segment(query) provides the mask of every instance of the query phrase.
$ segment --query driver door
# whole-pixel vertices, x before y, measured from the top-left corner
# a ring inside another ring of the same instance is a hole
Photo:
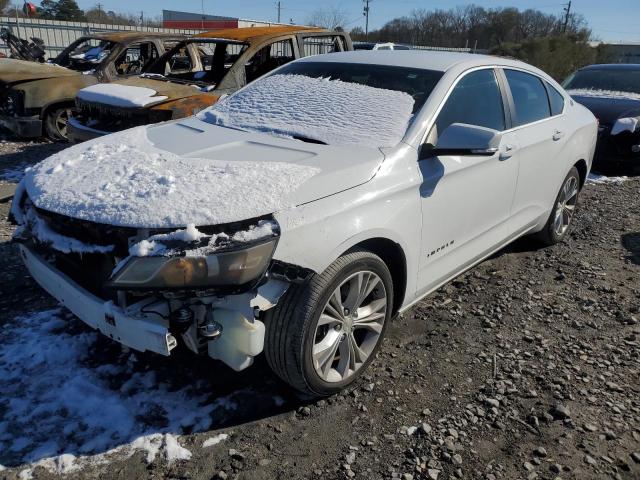
[[[419,277],[419,293],[424,293],[437,287],[501,245],[507,235],[506,224],[510,214],[516,186],[518,164],[512,157],[517,148],[515,135],[505,131],[511,126],[503,91],[493,68],[472,71],[464,75],[450,93],[427,136],[423,150],[437,145],[438,135],[455,122],[489,128],[503,133],[497,152],[491,155],[442,155],[425,158],[418,163],[423,179],[420,190],[423,220]]]

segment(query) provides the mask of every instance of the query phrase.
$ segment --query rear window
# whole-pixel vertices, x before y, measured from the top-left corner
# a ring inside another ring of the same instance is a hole
[[[414,100],[413,110],[414,114],[422,107],[435,86],[442,76],[443,72],[415,68],[379,65],[325,62],[298,62],[287,65],[279,70],[274,74],[283,74],[302,75],[314,78],[322,78],[360,84],[376,88],[400,91],[411,95]]]
[[[556,90],[553,86],[548,83],[546,83],[549,96],[549,100],[551,108],[551,112],[552,116],[558,115],[562,113],[564,109],[565,100],[562,94]]]
[[[551,113],[546,89],[541,79],[533,75],[519,71],[513,70],[505,70],[505,74],[512,94],[516,112],[514,122],[514,126],[519,126],[538,121],[549,117]]]

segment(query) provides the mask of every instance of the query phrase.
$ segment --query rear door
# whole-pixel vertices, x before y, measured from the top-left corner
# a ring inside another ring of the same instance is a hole
[[[557,179],[563,179],[566,162],[562,162],[562,153],[565,148],[568,136],[566,130],[564,111],[564,96],[543,79],[528,72],[512,69],[504,69],[503,72],[511,105],[513,121],[513,132],[517,139],[518,151],[514,158],[518,165],[518,181],[513,203],[510,230],[515,231],[524,229],[539,222],[542,218],[547,216],[559,188]]]

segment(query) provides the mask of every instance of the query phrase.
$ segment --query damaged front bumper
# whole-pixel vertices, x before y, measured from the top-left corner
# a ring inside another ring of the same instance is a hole
[[[63,273],[55,269],[33,250],[25,245],[20,245],[21,256],[31,275],[45,290],[85,323],[124,345],[139,351],[151,351],[167,356],[177,344],[176,338],[169,332],[169,322],[156,314],[144,314],[140,312],[141,305],[135,304],[125,310],[115,306],[110,300],[106,302],[84,289]]]
[[[230,264],[227,253],[247,252],[265,245],[275,245],[279,234],[273,230],[271,238],[253,240],[244,247],[236,243],[208,244],[215,252],[199,257],[173,256],[175,238],[189,234],[232,241],[236,237],[222,234],[208,236],[194,229],[150,236],[148,231],[124,229],[80,221],[39,210],[29,202],[21,183],[12,207],[13,218],[20,226],[14,236],[25,264],[34,279],[50,294],[88,325],[131,349],[169,355],[179,342],[197,354],[207,354],[236,370],[246,369],[263,350],[265,333],[264,312],[274,307],[291,284],[304,280],[300,270],[273,260],[269,254],[264,270],[256,271],[254,280],[246,281],[237,273],[249,271],[253,264],[246,262],[252,255],[234,255]],[[181,264],[177,273],[191,276],[191,284],[176,283],[175,268],[153,268],[156,273],[161,272],[166,283],[149,282],[145,288],[136,288],[127,277],[127,271],[140,261],[142,272],[148,272],[146,260],[162,259],[164,265]],[[165,241],[161,257],[134,257],[131,253],[137,241],[158,247],[160,240]],[[209,279],[220,279],[216,284],[207,285],[197,282],[196,268],[211,267]],[[114,245],[94,243],[108,238]],[[238,230],[239,234],[247,235],[248,231]],[[246,222],[236,227],[245,229]]]
[[[23,138],[36,138],[42,136],[42,120],[37,116],[24,117],[16,116],[0,115],[0,126],[4,127],[16,135]]]
[[[110,132],[97,129],[87,126],[82,123],[75,117],[70,117],[67,127],[67,134],[68,140],[72,143],[80,143],[104,136],[112,132]]]

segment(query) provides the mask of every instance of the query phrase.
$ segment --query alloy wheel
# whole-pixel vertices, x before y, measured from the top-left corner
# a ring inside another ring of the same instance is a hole
[[[322,311],[315,330],[312,354],[315,371],[326,382],[342,382],[357,372],[368,360],[380,339],[388,307],[387,293],[383,281],[376,273],[369,271],[359,271],[348,277],[334,290]]]
[[[574,213],[577,202],[579,190],[578,183],[578,179],[573,176],[569,176],[565,182],[561,190],[556,207],[553,225],[555,234],[559,237],[563,236],[569,228],[572,217]]]

